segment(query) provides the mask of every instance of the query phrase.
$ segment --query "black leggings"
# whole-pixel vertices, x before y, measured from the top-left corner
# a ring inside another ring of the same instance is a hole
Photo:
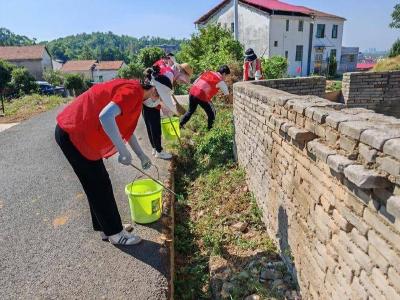
[[[211,129],[215,120],[216,112],[214,107],[212,103],[210,102],[206,102],[199,99],[194,96],[190,95],[189,100],[189,108],[185,115],[182,118],[180,122],[180,126],[183,127],[190,119],[193,114],[196,110],[199,105],[206,112],[208,119],[208,129]]]
[[[85,158],[76,148],[71,141],[68,134],[57,125],[55,131],[55,137],[56,141],[78,177],[86,194],[89,204],[92,220],[93,227],[95,231],[102,231],[108,236],[118,233],[123,229],[121,220],[114,196],[111,182],[107,171],[102,160],[91,161]]]
[[[143,107],[143,115],[147,130],[148,135],[152,148],[156,149],[157,152],[161,152],[163,150],[161,142],[161,119],[160,110],[156,108],[151,108],[144,106]]]

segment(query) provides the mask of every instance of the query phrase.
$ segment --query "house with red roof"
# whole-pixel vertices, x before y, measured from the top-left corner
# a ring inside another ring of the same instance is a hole
[[[8,46],[0,47],[0,59],[10,62],[10,63],[18,66],[27,68],[31,75],[37,80],[43,80],[43,73],[47,70],[53,70],[52,58],[47,49],[44,45],[33,45],[31,46]]]
[[[294,5],[277,0],[238,0],[238,38],[245,48],[253,48],[258,56],[272,57],[278,55],[286,57],[289,63],[288,76],[304,76],[316,73],[320,74],[326,72],[329,65],[329,58],[336,57],[339,72],[342,48],[342,41],[345,18],[329,13],[302,6]],[[195,24],[200,28],[209,24],[218,24],[228,30],[234,31],[235,8],[233,0],[224,0],[198,19]]]
[[[64,73],[68,73],[81,74],[86,78],[94,82],[102,82],[110,80],[116,78],[120,69],[127,65],[122,61],[109,61],[87,60],[69,60],[61,67],[60,71]]]

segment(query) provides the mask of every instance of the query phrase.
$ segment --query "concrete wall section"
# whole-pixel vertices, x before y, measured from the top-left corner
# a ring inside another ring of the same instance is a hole
[[[25,67],[29,72],[35,79],[36,80],[43,80],[43,74],[42,61],[40,60],[23,60],[13,61],[9,60],[10,63],[20,67]]]
[[[360,107],[374,110],[374,111],[388,115],[395,116],[400,118],[400,71],[395,71],[393,72],[376,72],[364,73],[360,72],[350,73],[345,73],[343,77],[342,91],[345,103],[349,107]]]
[[[298,96],[251,83],[239,83],[234,85],[234,102],[235,134],[239,164],[246,170],[249,185],[262,209],[265,223],[271,236],[275,237],[283,255],[296,276],[304,299],[400,299],[400,120],[358,108],[343,108],[343,104],[336,104],[315,96]]]

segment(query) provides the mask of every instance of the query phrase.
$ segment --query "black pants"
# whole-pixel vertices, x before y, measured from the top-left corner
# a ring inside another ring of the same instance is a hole
[[[94,231],[102,231],[109,236],[118,233],[123,229],[121,220],[115,200],[111,182],[107,171],[102,160],[91,161],[85,158],[75,147],[71,141],[67,133],[64,131],[57,125],[55,131],[55,138],[57,143],[60,147],[79,179],[88,199]]]
[[[208,119],[208,129],[211,129],[215,120],[216,112],[214,107],[212,103],[210,102],[201,101],[201,100],[191,95],[190,94],[189,101],[189,108],[185,115],[182,118],[180,122],[180,126],[183,127],[190,119],[193,114],[196,110],[199,105],[206,112]]]
[[[148,135],[151,145],[157,152],[161,152],[163,149],[161,143],[161,127],[160,110],[156,108],[151,108],[144,106],[143,107],[143,115],[147,130]]]

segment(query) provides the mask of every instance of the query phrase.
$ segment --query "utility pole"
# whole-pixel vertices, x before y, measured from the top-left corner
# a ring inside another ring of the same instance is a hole
[[[239,20],[238,5],[238,0],[234,0],[234,36],[235,40],[239,40],[239,28],[238,24]]]

